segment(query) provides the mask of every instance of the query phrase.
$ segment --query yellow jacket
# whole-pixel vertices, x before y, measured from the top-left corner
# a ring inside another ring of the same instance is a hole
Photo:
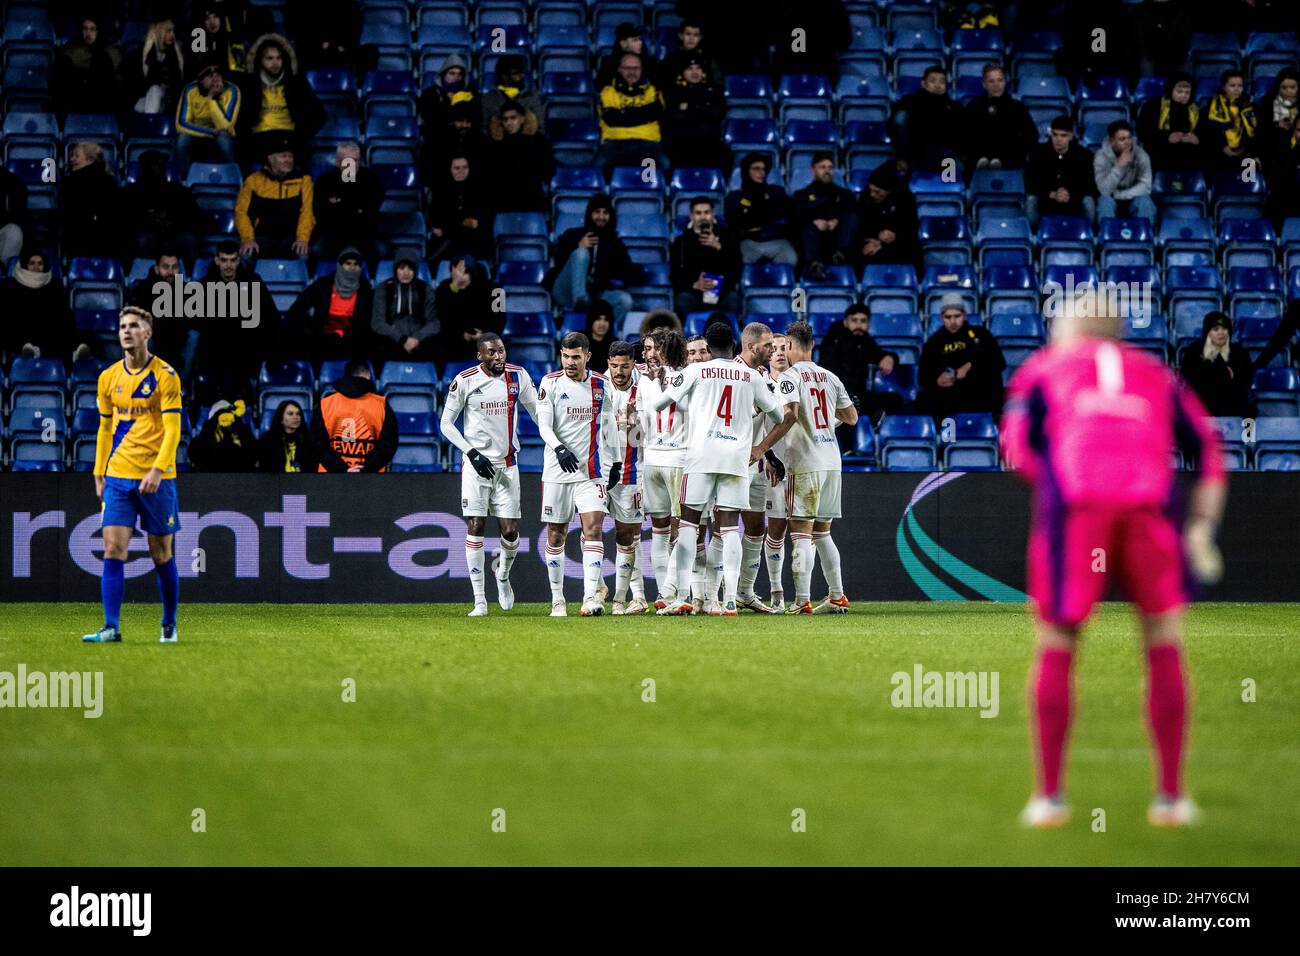
[[[256,241],[258,236],[265,238],[285,238],[292,236],[296,241],[309,242],[315,225],[313,210],[313,185],[310,176],[295,169],[282,180],[271,177],[263,170],[256,171],[246,179],[238,195],[235,207],[235,226],[242,242]]]
[[[233,84],[226,85],[222,93],[215,98],[205,95],[198,81],[187,84],[183,89],[177,106],[176,125],[180,132],[202,138],[211,138],[218,132],[233,133],[240,106],[239,88]]]
[[[600,91],[599,117],[602,141],[615,140],[645,140],[657,142],[661,140],[660,122],[665,112],[665,104],[662,96],[652,83],[645,83],[630,88],[622,80],[615,80]]]

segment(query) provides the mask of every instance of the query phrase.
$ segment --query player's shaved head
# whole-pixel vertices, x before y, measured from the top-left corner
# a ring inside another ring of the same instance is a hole
[[[500,336],[492,332],[484,332],[476,339],[477,347],[477,356],[482,367],[492,375],[499,375],[505,370],[506,358],[506,347]]]

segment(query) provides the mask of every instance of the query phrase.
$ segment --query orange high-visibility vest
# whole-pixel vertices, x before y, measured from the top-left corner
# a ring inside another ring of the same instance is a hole
[[[322,416],[332,449],[350,466],[362,465],[374,448],[384,423],[386,407],[384,397],[371,391],[353,399],[335,391],[322,399],[318,413]],[[322,463],[318,470],[323,473],[327,470]],[[379,471],[388,471],[386,466]]]

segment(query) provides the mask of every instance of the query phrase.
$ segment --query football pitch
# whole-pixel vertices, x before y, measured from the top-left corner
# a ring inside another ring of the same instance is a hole
[[[1032,784],[1024,689],[1031,648],[1031,625],[1023,605],[894,603],[856,605],[848,616],[670,619],[649,617],[551,620],[540,604],[466,621],[462,605],[181,605],[180,645],[158,645],[157,605],[127,605],[123,645],[83,646],[78,637],[101,621],[98,605],[8,605],[0,629],[0,671],[103,671],[102,714],[94,719],[75,709],[7,709],[0,714],[0,859],[8,865],[583,865],[997,865],[1293,865],[1300,861],[1300,605],[1202,604],[1190,610],[1187,626],[1193,698],[1188,780],[1205,820],[1188,831],[1153,830],[1144,822],[1151,781],[1140,652],[1128,609],[1106,604],[1092,623],[1076,673],[1077,711],[1067,783],[1075,819],[1060,832],[1024,831],[1016,823]],[[999,692],[982,707],[899,707],[901,678],[921,672],[984,672],[983,690]]]

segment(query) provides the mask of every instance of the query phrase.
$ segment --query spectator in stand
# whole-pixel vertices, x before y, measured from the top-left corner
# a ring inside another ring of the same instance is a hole
[[[678,32],[679,47],[664,58],[659,74],[661,85],[667,88],[680,76],[688,61],[695,60],[702,64],[705,74],[705,82],[714,89],[720,90],[724,89],[725,79],[720,63],[706,51],[702,24],[692,19],[683,19]]]
[[[506,103],[513,102],[522,107],[528,119],[527,126],[539,133],[545,134],[545,119],[542,101],[538,91],[526,89],[525,62],[523,55],[507,54],[498,59],[496,73],[496,85],[481,96],[481,128],[483,133],[494,138],[493,123]]]
[[[1181,368],[1183,378],[1202,401],[1211,416],[1254,417],[1255,409],[1250,394],[1255,370],[1247,350],[1231,343],[1232,321],[1224,312],[1210,311],[1203,319],[1203,340],[1186,347],[1182,355]]]
[[[725,220],[739,238],[742,259],[745,264],[771,262],[795,266],[799,259],[788,238],[791,201],[783,188],[767,183],[772,161],[766,154],[754,152],[743,156],[740,165],[740,188],[727,194],[724,203]]]
[[[435,361],[440,324],[435,308],[435,289],[418,277],[419,255],[415,250],[398,250],[394,260],[394,275],[376,288],[372,307],[371,330],[379,339],[380,360]]]
[[[58,186],[58,206],[60,222],[60,245],[66,257],[82,256],[116,257],[121,252],[120,211],[120,192],[115,177],[106,168],[102,149],[96,142],[82,142],[74,145],[68,159],[69,170]]]
[[[899,360],[898,355],[881,347],[870,334],[870,312],[863,302],[855,302],[846,308],[843,318],[833,323],[822,338],[820,348],[821,365],[839,377],[860,413],[869,415],[875,424],[885,412],[894,413],[901,409],[901,397],[895,393],[878,396],[872,393],[869,378],[873,366],[886,376],[891,375]],[[855,439],[850,429],[842,429],[849,434],[840,435],[841,447],[848,451]]]
[[[288,313],[288,323],[295,339],[305,342],[309,355],[314,362],[365,356],[371,343],[371,322],[373,314],[372,288],[364,274],[362,252],[355,247],[347,246],[338,254],[336,271],[332,274],[315,279],[295,300]]]
[[[811,166],[813,177],[812,182],[794,193],[795,226],[799,230],[805,275],[816,282],[824,278],[827,265],[848,263],[852,257],[857,231],[855,201],[852,193],[834,182],[836,169],[833,155],[827,151],[813,154]]]
[[[1138,124],[1139,137],[1149,154],[1155,170],[1163,172],[1189,172],[1199,170],[1203,163],[1203,151],[1200,138],[1201,111],[1192,99],[1193,85],[1191,76],[1186,73],[1175,73],[1169,78],[1162,96],[1147,101],[1139,111]]]
[[[192,37],[195,29],[204,30],[200,49],[192,49],[196,79],[207,66],[217,66],[224,76],[244,72],[246,63],[246,48],[242,37],[236,37],[232,32],[228,9],[221,0],[207,0],[193,8],[201,15],[201,19],[196,19],[186,34]]]
[[[1151,162],[1144,149],[1135,142],[1131,125],[1126,121],[1118,120],[1108,125],[1107,140],[1098,150],[1093,159],[1094,172],[1098,194],[1097,213],[1099,218],[1120,217],[1146,218],[1154,224],[1156,220],[1156,206],[1151,196],[1152,182]]]
[[[947,93],[947,77],[943,67],[937,65],[925,69],[921,89],[904,97],[898,102],[894,118],[897,154],[906,162],[909,172],[914,170],[937,173],[952,169],[955,175],[961,176],[961,156],[965,145],[962,109]]]
[[[376,234],[380,211],[386,192],[383,182],[375,171],[363,165],[361,149],[356,142],[347,142],[336,147],[335,168],[321,175],[312,185],[312,211],[315,222],[312,254],[317,259],[327,260],[336,257],[346,246],[360,249],[365,260],[373,261],[377,257]]]
[[[1295,69],[1288,67],[1279,71],[1263,103],[1264,113],[1272,119],[1266,131],[1262,132],[1262,152],[1268,160],[1285,159],[1290,152],[1296,135],[1297,103],[1300,98],[1300,74]],[[1276,184],[1278,178],[1274,174],[1269,181],[1270,188]],[[1274,165],[1270,162],[1268,169],[1273,173]],[[1282,168],[1288,165],[1283,161]]]
[[[225,240],[217,245],[214,257],[203,280],[205,302],[220,299],[229,302],[233,282],[235,295],[257,295],[258,324],[254,327],[245,327],[238,317],[206,317],[187,328],[186,345],[181,363],[183,384],[188,385],[201,369],[207,377],[196,391],[199,404],[222,398],[232,400],[253,395],[251,384],[263,361],[274,367],[282,360],[281,317],[270,292],[255,271],[241,262],[239,245],[234,240]],[[215,291],[207,286],[219,286]]]
[[[468,253],[479,259],[490,259],[494,251],[493,225],[494,215],[491,194],[493,184],[481,181],[474,173],[469,157],[458,155],[450,158],[439,187],[434,190],[430,215],[432,260]]]
[[[962,126],[967,143],[966,157],[967,169],[1022,169],[1030,149],[1037,143],[1037,128],[1027,108],[1007,92],[1007,81],[1003,66],[988,63],[983,69],[982,79],[984,94],[971,100],[965,105]]]
[[[617,26],[615,32],[615,48],[600,61],[596,77],[596,86],[598,90],[613,82],[620,75],[623,54],[632,53],[639,57],[643,68],[643,77],[648,81],[659,75],[660,66],[645,48],[643,30],[640,25],[625,21]]]
[[[446,361],[472,358],[477,355],[477,338],[487,331],[500,335],[504,330],[505,314],[492,308],[493,288],[485,268],[471,256],[465,255],[458,258],[451,264],[449,277],[437,285],[434,301],[441,332],[438,352],[440,359]]]
[[[168,181],[168,157],[160,151],[149,150],[140,155],[140,175],[136,182],[127,185],[120,194],[130,252],[128,258],[155,258],[163,247],[176,246],[187,261],[193,261],[197,253],[197,234],[200,212],[191,190],[180,183]]]
[[[616,340],[613,310],[609,303],[602,300],[598,300],[592,304],[588,314],[585,333],[588,339],[591,354],[588,363],[588,368],[604,373],[607,368],[610,346]]]
[[[246,404],[241,400],[234,402],[219,400],[210,407],[207,420],[198,435],[193,438],[188,449],[189,460],[196,471],[219,473],[241,473],[257,470],[258,443],[245,419]]]
[[[1230,69],[1221,74],[1219,91],[1210,101],[1203,112],[1204,140],[1206,152],[1206,163],[1212,170],[1240,172],[1242,158],[1259,157],[1257,118],[1254,106],[1244,92],[1244,77],[1240,71]]]
[[[100,25],[102,21],[97,15],[87,15],[80,21],[80,38],[66,45],[59,53],[55,61],[53,76],[53,96],[55,111],[61,122],[68,113],[117,113],[122,92],[122,55],[117,46],[109,42]]]
[[[426,128],[425,142],[421,155],[421,177],[426,184],[438,181],[446,175],[447,163],[458,155],[468,159],[472,168],[487,163],[491,141],[480,130],[478,120],[479,108],[473,101],[463,100],[451,105],[446,113],[446,120],[442,128],[436,131]]]
[[[670,329],[681,335],[683,328],[681,320],[673,311],[666,309],[655,309],[645,315],[641,323],[639,333],[639,338],[643,343],[645,338],[657,329]]]
[[[743,264],[738,243],[728,229],[716,222],[713,200],[701,195],[691,200],[689,225],[685,231],[674,240],[670,248],[670,271],[674,294],[674,308],[679,315],[707,308],[734,313],[739,311],[740,298],[739,289]]]
[[[859,265],[878,264],[920,265],[921,251],[918,236],[918,218],[916,202],[911,192],[899,178],[895,162],[887,161],[872,171],[861,197],[857,217],[859,235],[856,243]]]
[[[632,52],[621,54],[617,75],[600,89],[598,110],[602,142],[596,158],[608,180],[614,166],[641,166],[644,159],[650,158],[661,172],[666,172],[666,161],[662,146],[661,122],[665,113],[664,99],[656,87],[647,78],[642,55]]]
[[[259,160],[269,152],[268,141],[281,142],[287,137],[294,148],[303,146],[325,124],[326,112],[304,76],[299,74],[297,59],[291,44],[281,34],[269,33],[261,36],[250,46],[246,62],[247,73],[241,80],[241,108],[236,124],[238,146],[244,151],[247,161]]]
[[[567,311],[586,311],[597,298],[607,301],[615,311],[615,328],[621,328],[623,319],[632,306],[631,294],[617,286],[632,283],[635,273],[627,248],[617,233],[616,215],[609,196],[595,195],[588,201],[582,226],[570,228],[560,235],[554,250],[554,263],[542,282],[550,291],[557,304]]]
[[[286,399],[278,405],[270,425],[258,443],[258,470],[270,473],[286,473],[317,472],[319,466],[315,445],[311,440],[302,406],[290,399]]]
[[[135,111],[148,114],[162,113],[172,115],[184,84],[185,67],[183,50],[177,42],[174,23],[171,19],[165,19],[152,24],[148,30],[142,51],[142,60],[140,96],[135,105]]]
[[[362,24],[362,8],[353,0],[289,0],[286,10],[286,26],[288,34],[294,37],[302,62],[302,71],[330,68],[340,68],[356,73],[373,68],[378,59],[378,49],[361,45]]]
[[[426,137],[442,138],[451,117],[451,108],[458,103],[465,102],[474,105],[474,96],[469,85],[466,60],[460,54],[452,53],[447,55],[437,69],[436,78],[423,89],[418,100],[417,109]],[[471,115],[471,125],[481,129],[482,121],[475,125]]]
[[[245,258],[254,257],[277,259],[305,257],[308,253],[315,224],[313,208],[313,183],[309,176],[297,168],[292,147],[286,138],[269,144],[265,167],[246,177],[236,200],[235,225],[241,242],[240,255]]]
[[[679,60],[682,70],[665,89],[665,116],[663,132],[666,150],[673,167],[698,167],[730,170],[731,152],[723,141],[723,123],[726,107],[722,88],[713,86],[706,71],[708,62],[701,56],[688,56]]]
[[[496,211],[532,212],[550,212],[548,185],[556,169],[554,150],[548,138],[539,131],[534,114],[516,101],[505,100],[491,120],[488,165],[491,172],[492,190]]]
[[[239,86],[226,83],[221,67],[210,63],[201,69],[196,80],[185,86],[179,99],[176,116],[177,139],[175,157],[177,168],[182,176],[188,175],[196,151],[206,153],[204,160],[227,163],[236,161],[235,133],[241,104]]]
[[[1042,215],[1065,215],[1082,216],[1093,222],[1096,218],[1096,184],[1091,153],[1080,144],[1075,143],[1072,122],[1068,116],[1062,115],[1053,119],[1048,140],[1036,146],[1030,155],[1026,168],[1026,209],[1031,226],[1036,228]]]
[[[8,262],[21,251],[24,237],[24,228],[27,222],[28,192],[26,185],[20,178],[7,169],[0,167],[0,268],[7,266]]]
[[[320,472],[386,472],[399,443],[396,415],[389,401],[376,392],[368,361],[353,359],[346,365],[344,377],[335,385],[337,390],[323,397],[311,424],[311,436]]]
[[[949,293],[942,298],[940,317],[943,325],[924,343],[919,364],[920,399],[937,423],[960,412],[990,412],[997,416],[1001,411],[1003,391],[1002,373],[1007,365],[997,341],[987,329],[968,325],[964,301],[959,294]]]
[[[198,331],[193,328],[193,324],[182,317],[160,317],[153,309],[161,293],[155,288],[160,282],[168,286],[168,296],[176,276],[183,275],[184,266],[177,248],[171,244],[164,244],[145,277],[132,284],[127,295],[127,303],[150,312],[154,317],[154,336],[150,347],[153,352],[183,371],[184,362],[189,336],[193,334],[197,346]]]
[[[30,358],[60,358],[67,363],[90,353],[88,346],[80,343],[64,285],[52,275],[50,258],[34,248],[21,252],[12,276],[0,281],[0,353],[5,353],[11,358],[21,355]]]

